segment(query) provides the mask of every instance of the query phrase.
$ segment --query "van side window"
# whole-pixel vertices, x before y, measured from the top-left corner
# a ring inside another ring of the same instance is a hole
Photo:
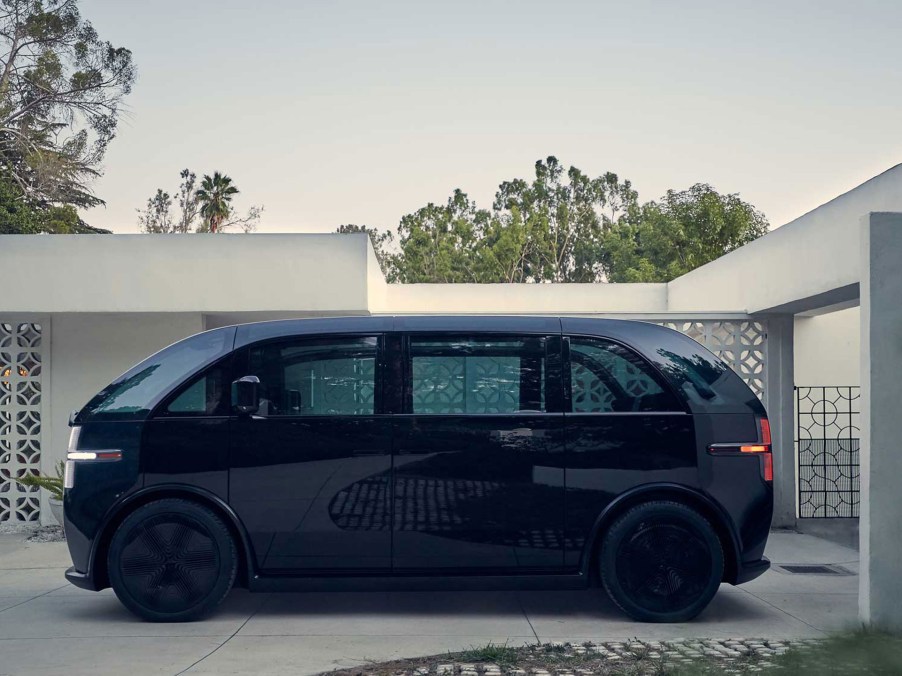
[[[174,416],[223,416],[228,415],[228,405],[224,397],[225,391],[224,385],[225,375],[224,366],[217,366],[202,374],[198,377],[166,406],[164,414]]]
[[[414,414],[500,414],[545,410],[545,340],[541,337],[505,338],[450,338],[414,337],[410,341],[411,408]]]
[[[570,362],[571,410],[575,413],[674,411],[682,410],[674,396],[663,387],[652,373],[650,366],[629,350],[617,344],[601,340],[575,337],[570,339]]]
[[[250,374],[257,376],[261,382],[259,415],[269,416],[340,415],[373,415],[375,411],[377,338],[373,337],[295,340],[287,343],[267,344],[251,347],[249,355]]]

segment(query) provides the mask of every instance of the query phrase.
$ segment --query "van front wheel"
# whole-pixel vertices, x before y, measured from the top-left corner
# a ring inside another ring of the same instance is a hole
[[[141,506],[123,520],[113,535],[108,553],[108,568],[111,585],[120,601],[135,614],[147,620],[159,622],[174,622],[195,620],[210,612],[220,604],[232,587],[237,571],[237,554],[235,544],[229,530],[219,517],[207,508],[187,500],[171,498],[160,500]]]
[[[724,572],[724,558],[720,540],[708,521],[696,511],[683,504],[666,501],[655,501],[636,506],[617,519],[604,536],[599,557],[602,583],[612,600],[630,617],[644,622],[685,622],[695,617],[709,604],[719,587]]]

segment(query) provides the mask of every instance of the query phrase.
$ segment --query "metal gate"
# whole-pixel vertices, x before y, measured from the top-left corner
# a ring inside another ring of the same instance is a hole
[[[832,386],[800,387],[796,386],[796,406],[797,426],[796,441],[798,468],[798,508],[800,518],[859,517],[859,462],[860,388],[856,386]]]

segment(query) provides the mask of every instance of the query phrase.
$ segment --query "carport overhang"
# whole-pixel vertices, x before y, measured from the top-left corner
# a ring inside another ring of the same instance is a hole
[[[668,310],[675,311],[686,309],[715,311],[725,309],[742,309],[750,314],[816,314],[855,305],[859,295],[857,291],[862,278],[860,222],[863,216],[873,212],[902,212],[902,165],[898,165],[758,239],[669,283],[668,288]]]
[[[845,286],[839,287],[810,296],[792,301],[776,306],[762,310],[760,314],[788,314],[802,316],[816,316],[855,307],[860,304],[860,283],[853,283]]]
[[[902,630],[902,579],[897,566],[902,557],[902,502],[899,498],[898,479],[902,474],[899,415],[902,398],[902,164],[887,171],[767,235],[671,282],[668,286],[668,309],[676,312],[692,303],[694,309],[743,308],[750,314],[768,317],[769,361],[768,408],[781,422],[778,443],[786,450],[794,447],[790,422],[793,418],[793,316],[812,316],[861,305],[861,379],[860,532],[861,569],[859,605],[861,622],[895,630]],[[777,491],[775,522],[789,521],[790,497],[785,483]],[[795,476],[794,454],[783,452],[779,471]],[[706,304],[698,308],[699,298]]]
[[[813,316],[861,305],[861,376],[860,535],[861,567],[859,605],[861,622],[895,631],[902,630],[902,579],[897,570],[902,554],[902,502],[898,496],[898,477],[902,476],[902,455],[899,451],[899,404],[902,400],[902,205],[894,204],[895,211],[855,213],[855,206],[873,205],[877,200],[867,198],[874,185],[867,184],[746,246],[680,278],[669,284],[669,307],[676,310],[691,296],[708,298],[707,303],[745,308],[750,315],[768,316],[770,354],[769,409],[784,421],[792,421],[792,318],[797,315]],[[784,423],[779,432],[783,448],[792,448],[792,430]],[[794,474],[794,456],[784,452],[781,459],[781,471]],[[789,506],[788,495],[776,495],[777,521]],[[892,199],[902,203],[902,192],[895,190]],[[886,173],[868,183],[886,180]]]

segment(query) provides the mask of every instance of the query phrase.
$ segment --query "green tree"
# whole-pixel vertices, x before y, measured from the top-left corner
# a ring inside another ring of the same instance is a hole
[[[762,213],[733,194],[721,195],[708,184],[697,184],[684,191],[669,190],[660,201],[646,203],[630,217],[623,219],[606,233],[602,240],[602,266],[609,282],[660,282],[669,281],[717,258],[759,237],[768,231],[768,221]]]
[[[173,212],[175,198],[161,188],[147,200],[144,209],[137,209],[139,227],[142,232],[154,234],[177,233],[181,234],[193,232],[201,233],[220,232],[238,226],[246,233],[255,229],[261,218],[263,206],[253,206],[242,216],[232,207],[232,199],[239,191],[230,177],[219,172],[214,172],[213,176],[204,175],[199,188],[196,173],[184,168],[180,173],[181,182],[177,196],[177,213]]]
[[[179,189],[178,199],[179,211],[179,217],[175,227],[175,231],[181,233],[186,233],[190,232],[198,215],[200,207],[199,200],[197,196],[196,178],[196,174],[188,169],[184,169],[179,173],[182,180]]]
[[[172,197],[161,189],[158,189],[155,195],[148,199],[144,210],[138,210],[138,220],[142,232],[149,233],[162,234],[175,232],[171,211],[173,202]]]
[[[170,194],[159,187],[156,194],[148,199],[144,209],[137,209],[139,227],[142,232],[152,234],[159,234],[176,233],[183,234],[192,232],[199,213],[200,205],[197,194],[196,181],[196,174],[185,168],[179,173],[182,181],[179,187],[178,200],[178,212],[177,216],[172,213],[174,200]]]
[[[598,280],[601,270],[601,242],[603,233],[636,207],[637,195],[628,181],[621,182],[612,172],[592,179],[574,166],[565,171],[563,165],[552,156],[536,162],[532,180],[516,179],[503,182],[498,188],[492,210],[479,209],[461,190],[456,190],[445,205],[430,204],[402,218],[398,230],[400,252],[389,260],[395,280],[405,282],[586,282]]]
[[[103,203],[89,191],[88,183],[98,174],[100,163],[110,142],[114,138],[123,98],[130,92],[136,73],[130,51],[100,39],[92,25],[81,17],[76,0],[0,0],[0,41],[3,45],[0,61],[0,159],[5,176],[17,185],[27,200],[34,205],[69,205],[88,207]]]
[[[0,172],[0,234],[35,234],[39,233],[62,234],[84,234],[109,233],[109,231],[91,227],[82,220],[72,205],[43,205],[37,206],[28,200],[14,181]]]
[[[593,178],[572,165],[567,169],[553,156],[535,162],[533,177],[501,182],[491,210],[481,209],[463,192],[456,189],[445,205],[430,204],[401,218],[398,228],[398,252],[386,255],[384,245],[392,241],[389,233],[362,226],[340,226],[339,231],[368,231],[388,280],[409,283],[444,282],[496,283],[503,282],[642,282],[667,281],[714,259],[768,232],[765,216],[735,195],[720,195],[710,185],[698,184],[685,191],[669,191],[660,201],[641,204],[633,185],[610,171]]]
[[[40,212],[28,203],[18,186],[11,178],[4,177],[0,173],[0,234],[34,234],[40,232]]]
[[[402,217],[398,227],[400,253],[392,259],[392,280],[405,283],[442,282],[484,282],[482,273],[484,266],[481,260],[484,252],[484,233],[491,218],[491,212],[477,208],[464,192],[457,189],[443,206],[430,203],[413,213]]]
[[[494,221],[489,242],[489,255],[502,279],[492,281],[579,282],[594,282],[600,274],[600,249],[603,232],[628,209],[633,209],[638,196],[628,181],[622,182],[612,172],[593,179],[572,165],[565,173],[563,165],[553,156],[536,162],[532,182],[519,179],[504,182],[500,185],[494,201]]]
[[[389,231],[381,231],[376,228],[364,225],[348,224],[342,224],[336,230],[337,234],[345,234],[364,233],[368,235],[372,245],[378,262],[383,273],[389,282],[396,281],[394,275],[393,254],[388,250],[391,246],[393,241],[393,234]]]
[[[52,205],[41,212],[41,232],[55,234],[93,234],[100,233],[109,234],[109,231],[90,227],[79,218],[77,211],[72,205]]]
[[[233,197],[240,192],[232,183],[232,178],[217,171],[211,176],[205,174],[201,182],[201,186],[195,194],[200,205],[200,214],[204,220],[204,229],[214,234],[228,218],[231,213],[231,202]]]

